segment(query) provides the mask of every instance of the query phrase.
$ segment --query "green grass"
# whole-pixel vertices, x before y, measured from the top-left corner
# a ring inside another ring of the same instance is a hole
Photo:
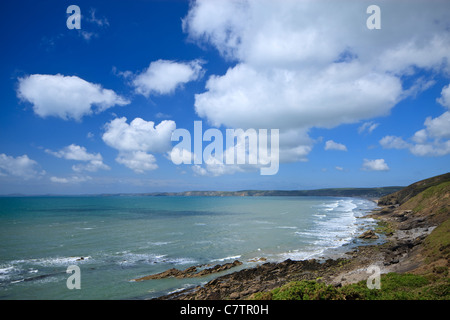
[[[341,296],[338,291],[335,287],[314,281],[310,280],[305,280],[301,281],[297,281],[291,282],[279,288],[277,288],[269,292],[263,292],[255,294],[253,298],[257,300],[335,300],[339,299],[340,301]]]
[[[430,205],[430,200],[435,199],[442,199],[445,195],[445,194],[449,192],[450,188],[450,181],[447,181],[428,188],[409,200],[408,200],[407,204],[418,200],[418,203],[412,209],[415,214],[422,211]],[[444,207],[440,207],[442,208],[438,209],[440,213],[445,213],[447,209]]]
[[[431,234],[425,239],[424,244],[425,249],[427,257],[425,261],[428,263],[435,261],[439,259],[449,259],[450,255],[450,219],[444,222],[431,232]]]
[[[326,284],[308,280],[291,282],[279,288],[266,292],[261,292],[253,295],[250,299],[261,300],[450,300],[450,279],[442,275],[434,277],[410,274],[389,273],[381,276],[381,289],[371,289],[367,288],[367,282],[363,281],[338,288]]]
[[[450,181],[447,181],[435,186],[430,187],[423,191],[422,194],[423,199],[426,199],[432,197],[430,196],[435,196],[439,197],[443,195],[444,193],[448,191],[448,189],[450,186]]]
[[[387,235],[393,234],[393,233],[395,230],[392,225],[388,222],[386,221],[378,220],[375,228],[375,232],[377,233],[381,233]]]

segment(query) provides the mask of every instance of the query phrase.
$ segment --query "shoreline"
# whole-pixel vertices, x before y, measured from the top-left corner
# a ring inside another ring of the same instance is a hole
[[[229,273],[217,277],[203,285],[180,290],[151,299],[154,300],[241,300],[252,299],[253,294],[272,290],[292,281],[307,280],[314,280],[338,287],[361,281],[366,281],[370,275],[368,268],[375,265],[380,268],[381,274],[392,272],[409,272],[421,266],[420,245],[428,234],[436,227],[431,221],[418,217],[413,217],[410,212],[398,212],[398,206],[378,206],[378,199],[369,199],[377,204],[377,207],[369,211],[363,218],[372,218],[384,224],[389,224],[393,229],[385,230],[379,229],[379,222],[375,228],[376,236],[383,236],[383,242],[377,243],[372,239],[363,239],[367,244],[346,248],[342,246],[330,251],[343,251],[327,255],[322,259],[294,260],[287,259],[281,262],[268,262]]]

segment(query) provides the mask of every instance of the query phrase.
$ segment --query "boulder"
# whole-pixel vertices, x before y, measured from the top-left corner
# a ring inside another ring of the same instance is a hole
[[[362,234],[359,236],[359,238],[364,239],[377,239],[379,238],[373,230],[368,230],[366,231]]]

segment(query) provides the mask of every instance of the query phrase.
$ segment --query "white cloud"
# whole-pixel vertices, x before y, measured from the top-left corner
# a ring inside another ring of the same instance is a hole
[[[26,180],[33,178],[37,178],[45,174],[45,171],[39,171],[37,162],[31,159],[26,155],[14,157],[1,153],[0,156],[0,176],[14,176],[22,178]]]
[[[429,143],[412,145],[410,149],[411,153],[418,156],[442,156],[450,154],[450,140],[446,140],[448,141],[438,142],[431,142]]]
[[[85,164],[80,164],[74,165],[72,166],[72,170],[76,172],[80,172],[84,171],[95,172],[101,169],[102,170],[110,170],[110,168],[108,165],[104,164],[102,160],[92,160]]]
[[[45,150],[46,152],[55,156],[59,158],[62,158],[70,160],[84,161],[97,160],[101,160],[102,158],[100,154],[92,154],[88,153],[85,147],[80,146],[73,144],[70,145],[65,147],[59,151],[54,152],[48,149]]]
[[[50,177],[50,181],[55,182],[53,183],[68,184],[74,184],[88,181],[93,179],[89,176],[84,176],[72,175],[74,176],[66,177],[58,177],[54,176]]]
[[[362,169],[368,171],[387,171],[390,169],[389,168],[384,159],[378,159],[372,160],[364,159],[363,165]]]
[[[136,93],[141,94],[148,98],[152,94],[156,94],[160,95],[173,93],[177,88],[188,82],[198,79],[202,74],[202,63],[200,60],[196,60],[186,63],[164,60],[156,60],[158,61],[151,62],[148,68],[141,73],[135,76],[131,83],[135,88]]]
[[[124,165],[132,170],[137,173],[143,173],[146,171],[154,170],[158,168],[155,157],[151,154],[141,151],[131,151],[133,152],[120,153],[116,159],[117,162]]]
[[[434,139],[429,139],[428,133],[426,129],[423,129],[416,132],[414,136],[410,139],[416,143],[410,143],[404,140],[400,137],[392,136],[386,136],[380,140],[380,144],[383,148],[388,149],[407,149],[413,154],[417,156],[442,156],[450,154],[450,140]]]
[[[343,151],[347,151],[347,147],[345,145],[338,143],[337,143],[332,140],[327,140],[324,149],[327,150],[334,150]]]
[[[358,67],[356,63],[347,65],[339,64],[333,64],[328,67],[311,73],[305,70],[285,69],[258,70],[246,64],[241,64],[229,69],[224,76],[211,76],[206,85],[207,92],[195,95],[195,109],[199,116],[207,118],[213,125],[218,126],[222,125],[240,128],[264,128],[305,129],[315,127],[331,128],[343,123],[351,123],[363,119],[387,114],[397,101],[401,91],[401,83],[397,78],[387,75],[370,73]]]
[[[171,120],[163,120],[157,125],[152,121],[146,121],[141,118],[136,118],[130,122],[130,124],[127,123],[127,118],[123,117],[121,118],[117,118],[106,124],[106,129],[102,137],[105,143],[114,148],[120,151],[144,151],[160,153],[167,152],[171,147],[171,137],[172,133],[176,128],[176,123]]]
[[[368,134],[372,133],[379,125],[379,123],[375,123],[371,121],[370,122],[366,122],[361,125],[358,129],[358,133],[361,134],[365,132],[366,130]]]
[[[151,153],[168,153],[172,145],[171,139],[172,133],[176,127],[176,123],[171,120],[166,120],[162,121],[157,125],[152,121],[146,121],[140,118],[136,118],[128,125],[126,117],[117,118],[106,124],[104,133],[102,139],[106,144],[119,151],[116,161],[131,169],[137,173],[142,173],[149,170],[153,170],[157,168],[156,159]]]
[[[195,174],[202,176],[210,176],[215,177],[225,175],[231,175],[240,172],[253,172],[258,170],[262,171],[268,169],[272,172],[278,171],[279,158],[283,157],[287,161],[291,161],[294,157],[297,162],[299,157],[303,156],[303,151],[299,150],[295,154],[292,149],[285,148],[292,153],[286,155],[283,150],[277,150],[272,147],[272,137],[268,137],[267,144],[262,143],[261,145],[255,140],[256,143],[251,146],[250,139],[251,133],[247,136],[245,131],[235,131],[236,143],[223,150],[210,149],[211,153],[203,152],[199,157],[194,153],[189,150],[176,146],[166,155],[175,165],[195,163],[191,168]],[[255,138],[260,140],[261,136],[254,135]]]
[[[380,141],[381,147],[389,149],[408,149],[413,154],[417,156],[442,156],[450,154],[450,111],[447,111],[435,118],[427,117],[424,122],[424,128],[417,131],[415,133],[411,138],[412,142],[407,142],[400,137],[392,136],[385,136]],[[450,85],[446,85],[441,91],[441,95],[437,100],[440,104],[447,108],[450,108]]]
[[[450,137],[450,111],[446,111],[448,112],[445,112],[441,115],[435,118],[429,117],[427,117],[424,124],[426,128],[425,129],[427,133],[430,138],[442,138],[449,139]]]
[[[72,144],[56,152],[48,149],[45,150],[46,152],[55,156],[59,158],[63,158],[69,160],[88,162],[85,164],[77,164],[72,166],[72,168],[75,172],[79,172],[86,171],[95,172],[101,169],[104,170],[108,170],[111,168],[104,164],[102,157],[100,153],[94,154],[88,153],[85,147],[80,146]]]
[[[400,137],[394,136],[384,136],[380,141],[381,146],[386,149],[400,149],[409,148],[410,144],[405,141]]]
[[[32,103],[34,112],[39,116],[44,118],[50,116],[60,117],[65,120],[72,119],[80,121],[83,116],[92,114],[94,112],[101,112],[116,105],[123,106],[131,102],[118,95],[113,91],[108,89],[104,89],[101,85],[90,83],[76,76],[64,76],[60,74],[52,75],[34,74],[19,79],[19,84],[17,92],[19,99]]]
[[[335,169],[339,171],[344,171],[344,168],[339,166],[336,166]]]
[[[230,155],[235,155],[236,149],[243,144],[239,143],[237,145],[224,150],[222,159],[215,158],[215,154],[210,155],[205,159],[200,159],[203,164],[195,164],[199,160],[195,154],[185,149],[181,149],[175,146],[167,155],[167,158],[171,159],[172,162],[176,164],[189,163],[187,164],[194,163],[191,167],[192,171],[197,175],[202,176],[210,176],[215,177],[223,175],[233,174],[237,172],[244,172],[255,171],[261,166],[257,164],[238,164],[234,163],[228,164],[226,162],[227,157],[234,158]],[[245,149],[245,155],[249,160],[249,149]]]
[[[437,100],[441,105],[449,109],[450,109],[450,84],[442,88],[441,95]]]
[[[206,176],[208,175],[208,171],[204,168],[199,165],[194,165],[193,164],[192,169],[194,172],[196,174],[200,176]]]
[[[93,32],[89,32],[84,30],[82,30],[79,32],[83,39],[87,41],[88,42],[93,38],[99,37],[98,36],[98,34]]]
[[[191,152],[183,148],[175,147],[167,153],[166,157],[170,160],[175,164],[177,165],[182,163],[189,164],[194,163],[196,158],[194,153]]]
[[[155,117],[159,119],[164,118],[169,118],[173,117],[171,115],[160,112],[159,112],[155,114]]]
[[[286,131],[301,131],[307,134],[312,127],[329,128],[387,115],[399,101],[429,87],[433,82],[420,78],[408,85],[403,82],[403,75],[411,75],[422,69],[440,72],[450,72],[446,61],[450,61],[450,36],[446,29],[447,2],[437,0],[432,7],[425,1],[382,1],[382,29],[373,31],[366,28],[366,9],[372,3],[368,1],[351,1],[343,3],[339,1],[239,1],[235,0],[215,1],[200,0],[192,3],[190,10],[183,20],[183,28],[191,41],[213,45],[223,57],[237,63],[221,75],[213,75],[207,80],[205,92],[195,95],[195,110],[199,116],[207,119],[212,125],[236,128],[279,128],[281,136]],[[312,144],[300,142],[296,146],[290,145],[289,150],[300,148],[302,156],[297,158],[304,160],[312,148]],[[372,123],[361,129],[371,133],[378,124]],[[288,135],[280,138],[280,150],[285,144],[284,140]],[[402,19],[398,20],[398,15],[392,13],[402,13]],[[417,12],[422,14],[417,20]]]
[[[87,16],[87,21],[95,24],[100,27],[104,27],[109,26],[109,22],[107,18],[106,17],[102,17],[100,18],[96,17],[96,11],[95,9],[91,9],[89,12],[89,14],[91,15]]]
[[[197,175],[204,176],[210,176],[215,177],[225,175],[231,175],[237,172],[254,171],[257,169],[253,166],[246,165],[226,164],[217,161],[213,159],[209,159],[209,161],[205,162],[205,166],[203,167],[199,165],[192,165],[192,169]]]

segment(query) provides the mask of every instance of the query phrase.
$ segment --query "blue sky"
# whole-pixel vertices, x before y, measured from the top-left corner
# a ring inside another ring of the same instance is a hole
[[[364,187],[404,185],[449,171],[450,149],[450,3],[436,0],[431,7],[426,1],[187,1],[135,1],[5,1],[0,4],[1,51],[0,194],[22,193],[31,194],[57,193],[62,194],[210,190],[270,189],[307,189],[331,187]],[[260,175],[260,165],[228,165],[212,163],[174,165],[169,154],[176,143],[169,139],[176,128],[188,129],[193,136],[194,121],[202,121],[203,129],[217,128],[224,133],[227,128],[279,129],[279,171],[273,175]],[[70,15],[65,11],[74,3],[81,10],[81,29],[68,29],[66,22]],[[365,10],[374,3],[380,8],[381,29],[368,29],[366,22],[372,15]]]

